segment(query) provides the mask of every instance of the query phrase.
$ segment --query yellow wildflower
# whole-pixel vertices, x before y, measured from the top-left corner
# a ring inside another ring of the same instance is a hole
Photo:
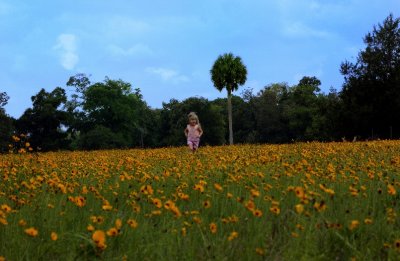
[[[106,243],[105,245],[106,239],[106,237],[104,231],[100,230],[96,230],[92,235],[92,239],[93,241],[99,249],[104,250],[106,247]]]
[[[106,233],[108,236],[113,237],[118,235],[119,233],[118,229],[114,227],[112,228],[110,228]]]
[[[128,219],[127,224],[132,228],[136,228],[138,225],[137,221],[133,219]]]
[[[217,231],[217,225],[214,223],[210,223],[209,227],[211,232],[211,233],[215,234]]]
[[[353,220],[350,222],[349,229],[352,230],[358,227],[359,225],[359,221],[357,220]]]
[[[56,232],[51,232],[51,237],[50,235],[51,239],[51,240],[56,241],[58,238],[58,236]]]
[[[228,238],[228,241],[232,241],[234,239],[238,237],[238,232],[234,231],[232,232],[231,232]]]
[[[26,234],[32,237],[36,237],[38,234],[38,230],[33,227],[29,227],[31,228],[28,228],[24,230]]]

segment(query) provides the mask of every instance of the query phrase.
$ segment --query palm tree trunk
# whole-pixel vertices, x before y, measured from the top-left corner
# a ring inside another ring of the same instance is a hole
[[[229,132],[229,144],[232,145],[233,145],[233,134],[232,117],[232,110],[231,97],[232,95],[230,90],[228,90],[228,100],[227,98],[228,106],[228,114]]]

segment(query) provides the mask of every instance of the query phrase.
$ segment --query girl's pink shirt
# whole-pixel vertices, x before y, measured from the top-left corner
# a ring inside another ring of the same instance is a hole
[[[197,124],[193,126],[189,124],[187,125],[188,133],[188,139],[194,139],[199,138],[200,134],[199,127],[199,125]]]

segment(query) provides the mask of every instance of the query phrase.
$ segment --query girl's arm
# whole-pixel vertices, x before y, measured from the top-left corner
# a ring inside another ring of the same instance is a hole
[[[201,137],[203,133],[203,131],[200,125],[198,125],[199,137]]]
[[[186,127],[184,131],[185,136],[188,137],[188,133],[189,131],[187,127]]]

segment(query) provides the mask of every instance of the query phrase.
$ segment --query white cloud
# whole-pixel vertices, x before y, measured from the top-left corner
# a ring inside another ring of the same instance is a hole
[[[148,67],[147,69],[146,67],[146,72],[159,76],[163,81],[170,82],[177,84],[183,82],[187,82],[189,81],[189,77],[185,76],[174,70],[169,69],[165,68],[159,68],[161,67],[156,68],[152,67]]]
[[[300,22],[293,22],[295,23],[286,24],[284,27],[284,31],[283,31],[285,35],[293,37],[311,37],[324,38],[328,38],[333,35],[329,32],[322,30],[318,30],[310,27]]]
[[[58,51],[60,56],[60,60],[61,64],[65,69],[70,70],[74,69],[79,60],[79,57],[77,53],[77,39],[75,35],[71,34],[61,34],[57,39],[57,43],[54,47],[54,49]]]
[[[146,56],[153,55],[153,50],[152,52],[151,48],[146,45],[139,43],[134,45],[129,48],[125,49],[119,46],[115,45],[110,45],[108,48],[110,52],[114,55],[119,56]]]

